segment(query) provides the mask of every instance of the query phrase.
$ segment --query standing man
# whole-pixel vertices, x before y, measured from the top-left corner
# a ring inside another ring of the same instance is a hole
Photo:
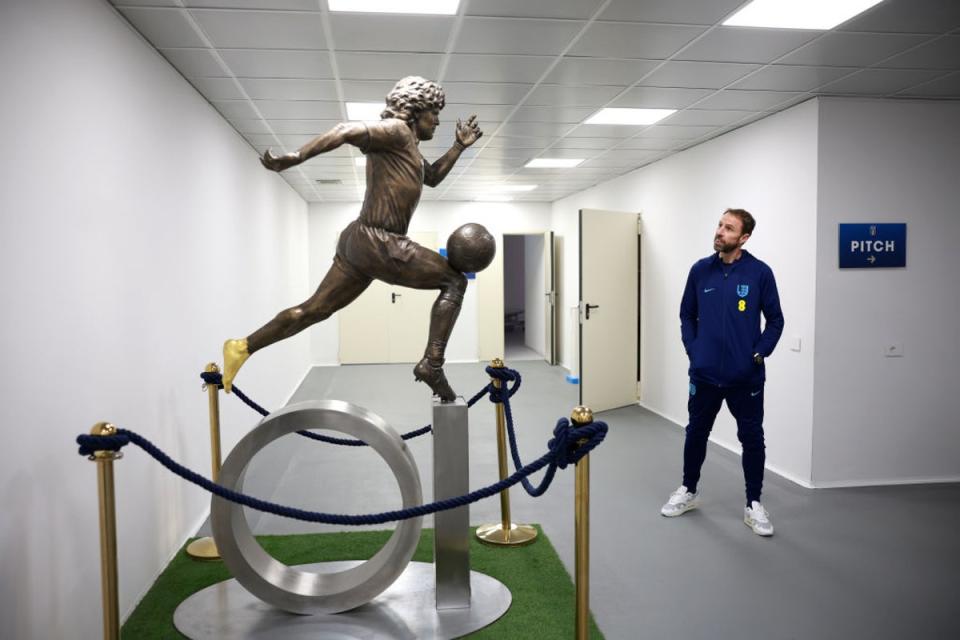
[[[699,505],[698,483],[707,448],[708,437],[724,400],[737,423],[737,435],[742,447],[742,461],[746,490],[744,521],[757,535],[770,536],[774,532],[768,513],[760,502],[765,460],[763,424],[764,359],[772,353],[782,333],[784,322],[773,272],[770,267],[742,248],[756,227],[754,217],[744,209],[726,209],[719,222],[714,239],[715,254],[698,261],[691,268],[682,299],[680,313],[682,341],[689,358],[689,416],[683,453],[683,482],[661,509],[662,515],[670,517],[681,515]],[[761,333],[761,313],[766,321]]]
[[[465,276],[451,267],[441,255],[418,244],[405,235],[424,186],[436,187],[450,171],[464,150],[483,136],[474,116],[456,125],[456,143],[434,163],[428,163],[419,152],[419,141],[432,139],[439,124],[439,112],[445,105],[445,94],[439,84],[414,75],[399,80],[385,100],[386,107],[377,123],[351,122],[342,123],[303,146],[298,151],[278,156],[267,150],[261,160],[265,167],[278,172],[346,144],[354,145],[367,156],[366,191],[358,218],[341,232],[333,263],[315,293],[303,303],[285,310],[246,338],[225,341],[223,385],[228,393],[240,366],[256,351],[324,320],[356,299],[374,279],[415,289],[436,289],[441,291],[431,310],[428,343],[422,360],[413,368],[415,379],[426,383],[445,403],[456,399],[443,371],[445,349],[461,306],[467,283]]]

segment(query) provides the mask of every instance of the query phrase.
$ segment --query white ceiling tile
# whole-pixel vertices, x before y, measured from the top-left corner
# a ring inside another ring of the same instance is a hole
[[[450,56],[445,78],[461,81],[529,84],[537,82],[555,58],[544,56],[477,55],[468,54],[455,54]]]
[[[955,72],[943,76],[935,80],[908,88],[902,91],[900,95],[921,97],[952,98],[956,99],[960,98],[960,72]]]
[[[888,57],[925,41],[929,36],[915,35],[831,32],[791,53],[777,62],[780,64],[818,66],[865,66],[874,64]]]
[[[463,20],[462,26],[454,46],[454,53],[516,54],[527,55],[557,55],[568,45],[573,38],[584,26],[584,22],[565,20],[542,20],[515,18],[494,18],[468,17]]]
[[[583,20],[591,17],[602,3],[602,0],[524,0],[520,3],[515,0],[467,0],[466,9],[466,14],[472,16],[491,16],[578,19]]]
[[[661,150],[670,149],[678,145],[678,140],[674,138],[660,138],[638,137],[634,137],[626,140],[619,144],[617,148],[630,149]]]
[[[682,109],[713,93],[714,89],[700,89],[638,86],[629,90],[610,103],[610,107],[649,108],[663,108]]]
[[[711,25],[724,19],[742,4],[745,0],[613,0],[601,15],[602,20],[686,24],[697,25]]]
[[[623,60],[611,59],[576,57],[564,57],[546,78],[545,82],[553,84],[569,84],[586,85],[605,84],[627,86],[636,82],[658,66],[661,62],[633,59]]]
[[[817,31],[747,28],[749,27],[726,27],[720,26],[710,31],[679,53],[674,59],[679,60],[757,63],[768,63],[820,36],[823,32]]]
[[[541,149],[548,146],[558,139],[554,137],[510,136],[498,135],[489,139],[483,138],[486,142],[485,146],[500,148],[527,149]]]
[[[442,81],[442,84],[446,92],[448,99],[463,103],[480,104],[509,105],[517,104],[530,90],[534,86],[530,84],[500,83],[465,82]]]
[[[907,33],[929,33],[934,34],[945,33],[960,27],[960,3],[955,0],[885,0],[862,14],[839,26],[837,30],[846,31],[894,32]]]
[[[319,119],[338,120],[343,117],[340,103],[329,101],[290,101],[256,100],[255,105],[265,119],[287,119],[300,120]]]
[[[291,10],[314,11],[318,9],[318,0],[182,0],[184,5],[188,7],[211,8],[250,9],[269,10]]]
[[[387,80],[345,80],[341,82],[341,87],[343,91],[343,99],[348,102],[382,102],[399,78]]]
[[[438,54],[408,53],[377,53],[347,52],[338,51],[336,55],[339,77],[345,80],[386,80],[391,82],[390,89],[397,80],[410,75],[418,75],[430,79],[435,79],[439,71],[442,56]]]
[[[156,7],[160,6],[165,7],[179,7],[178,0],[109,0],[111,4],[117,7],[136,6],[151,6]]]
[[[244,100],[232,100],[228,101],[212,101],[213,106],[227,119],[231,120],[250,119],[256,119],[259,117],[251,102]]]
[[[655,125],[645,129],[637,135],[638,138],[647,138],[683,140],[688,140],[697,138],[717,130],[717,127],[709,126],[685,126]]]
[[[569,55],[620,58],[638,58],[651,60],[668,58],[704,31],[702,27],[662,25],[650,25],[630,23],[595,22],[591,25],[583,36],[569,51]]]
[[[617,144],[620,140],[605,138],[563,138],[555,143],[551,148],[551,151],[578,152],[582,153],[586,152],[607,149]]]
[[[230,118],[229,122],[240,134],[270,134],[270,129],[267,123],[263,120],[258,118],[254,119],[234,118]]]
[[[335,81],[330,80],[289,79],[267,78],[242,78],[240,83],[251,99],[298,100],[337,100]]]
[[[320,12],[269,11],[256,11],[213,9],[195,9],[190,12],[216,48],[289,49],[325,49],[327,45],[323,32]]]
[[[592,107],[577,108],[569,107],[541,106],[525,106],[519,108],[510,120],[514,122],[548,122],[579,123],[592,114],[596,109]]]
[[[510,113],[514,107],[507,105],[475,105],[454,103],[448,102],[445,107],[440,116],[441,122],[446,122],[455,123],[458,118],[465,120],[472,115],[476,115],[482,127],[485,131],[488,127],[487,123],[498,122],[502,122]]]
[[[567,133],[567,137],[609,138],[616,139],[623,139],[631,136],[643,129],[643,125],[581,125]]]
[[[936,78],[942,75],[942,72],[922,70],[894,69],[866,69],[818,88],[816,93],[839,94],[875,95],[886,95],[895,93],[899,91]]]
[[[188,15],[183,9],[175,8],[136,7],[120,8],[121,13],[155,48],[201,48],[207,45],[191,26]]]
[[[268,123],[273,132],[277,134],[295,134],[316,136],[329,130],[341,122],[341,118],[335,119],[271,119]]]
[[[718,89],[723,87],[762,67],[755,64],[727,63],[692,62],[667,62],[656,71],[645,79],[643,83],[646,86]]]
[[[350,14],[334,13],[330,15],[331,28],[336,51],[386,51],[409,52],[445,52],[454,17],[425,15]]]
[[[241,88],[237,86],[237,82],[231,78],[193,78],[188,81],[209,101],[218,100],[240,100],[245,98]]]
[[[544,84],[537,87],[530,96],[525,104],[531,106],[545,105],[549,106],[597,108],[604,105],[626,88],[624,87],[601,85],[592,86],[548,85]]]
[[[234,75],[241,78],[249,77],[256,78],[317,78],[321,79],[332,78],[333,74],[328,53],[319,51],[275,50],[231,49],[220,50],[220,54]]]
[[[159,52],[183,75],[188,78],[209,77],[224,77],[228,74],[217,60],[212,49],[163,49]]]
[[[534,137],[562,136],[571,129],[573,125],[566,123],[526,122],[511,122],[504,124],[499,133],[506,135],[522,135]]]
[[[751,111],[764,111],[807,94],[792,92],[762,91],[732,90],[725,90],[714,94],[697,103],[696,108],[701,109],[735,109]]]
[[[791,92],[804,92],[809,91],[828,82],[835,80],[856,70],[856,68],[844,67],[815,67],[801,66],[771,65],[760,70],[738,82],[730,88],[737,89],[782,91]]]
[[[757,113],[752,111],[736,110],[717,110],[685,109],[674,114],[663,120],[663,123],[669,125],[713,125],[718,126],[732,124],[740,121]]]
[[[882,67],[897,68],[928,69],[960,70],[960,35],[942,37],[885,61],[881,65]]]

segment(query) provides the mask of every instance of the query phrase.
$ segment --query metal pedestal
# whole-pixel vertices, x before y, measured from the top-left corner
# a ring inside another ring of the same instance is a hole
[[[440,610],[435,609],[434,564],[412,561],[396,582],[367,604],[343,613],[319,615],[298,615],[274,608],[251,594],[234,579],[213,585],[188,597],[174,613],[174,624],[178,630],[192,640],[303,640],[321,638],[328,640],[416,640],[457,638],[478,630],[496,621],[508,610],[512,599],[509,589],[493,577],[470,571],[471,600],[468,607]],[[340,572],[362,564],[354,561],[300,565],[298,569],[313,572]]]

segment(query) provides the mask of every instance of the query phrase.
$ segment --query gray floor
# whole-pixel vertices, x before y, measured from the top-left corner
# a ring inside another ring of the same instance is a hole
[[[599,414],[610,426],[609,438],[591,456],[591,607],[607,639],[883,639],[960,637],[953,610],[960,602],[956,581],[960,574],[960,484],[808,491],[768,472],[763,498],[778,532],[770,539],[759,538],[742,523],[742,476],[738,457],[712,444],[702,475],[703,508],[670,520],[659,515],[659,506],[678,483],[683,432],[675,425],[637,406]],[[370,451],[328,445],[289,435],[257,455],[246,477],[248,493],[308,509],[350,513],[367,513],[399,507],[399,491],[381,459]],[[407,364],[314,368],[292,400],[328,398],[350,401],[378,413],[402,433],[430,422],[428,390],[414,381]],[[565,382],[564,369],[529,360],[516,366],[523,376],[523,387],[513,401],[521,455],[525,463],[543,454],[555,422],[577,403],[577,387]],[[535,500],[516,488],[511,494],[515,522],[540,522],[569,569],[573,566],[573,472],[559,472],[548,494]],[[479,488],[497,480],[493,408],[486,400],[471,410],[471,487]],[[482,365],[447,365],[448,377],[456,391],[468,398],[486,383]],[[280,533],[333,529],[249,513],[255,533]],[[432,475],[429,435],[410,442],[429,501]],[[499,503],[494,497],[471,506],[471,523],[499,521]]]

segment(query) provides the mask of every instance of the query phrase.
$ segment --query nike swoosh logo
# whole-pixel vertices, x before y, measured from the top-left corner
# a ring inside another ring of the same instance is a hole
[[[717,288],[709,288],[702,291],[705,293],[709,293],[715,290]]]
[[[755,391],[757,392],[751,392],[751,397],[755,397],[755,396],[759,395],[760,391]]]

